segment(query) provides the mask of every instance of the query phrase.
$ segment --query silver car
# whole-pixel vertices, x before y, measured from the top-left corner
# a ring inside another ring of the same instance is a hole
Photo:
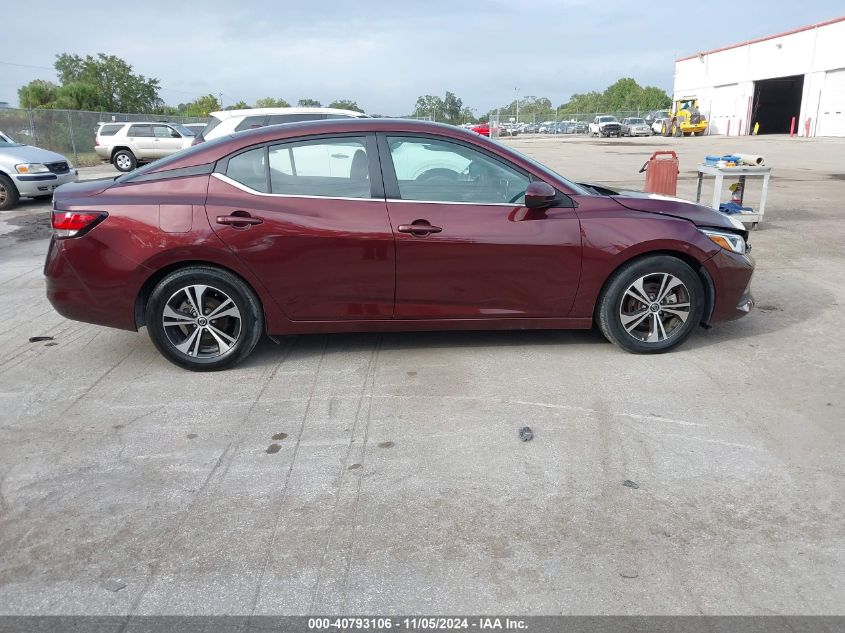
[[[78,173],[66,157],[54,152],[31,146],[17,143],[7,135],[0,132],[0,210],[9,210],[16,206],[20,197],[27,197],[37,199],[50,199],[54,189],[63,184],[77,181]]]
[[[630,117],[622,120],[621,125],[622,136],[650,136],[652,131],[645,119],[636,117]]]

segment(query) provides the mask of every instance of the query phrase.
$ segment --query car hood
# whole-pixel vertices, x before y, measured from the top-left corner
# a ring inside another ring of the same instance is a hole
[[[728,215],[704,206],[674,197],[634,190],[626,190],[612,189],[602,185],[586,183],[579,183],[600,195],[611,198],[621,205],[632,210],[670,216],[688,220],[697,226],[726,229],[735,232],[740,232],[747,237],[747,231],[742,223]]]
[[[64,161],[69,162],[64,156],[55,152],[27,145],[16,146],[0,148],[0,158],[11,160],[17,163],[48,163]]]
[[[741,231],[744,235],[746,230],[741,223],[728,215],[704,206],[676,198],[642,192],[630,192],[626,191],[617,196],[610,196],[616,201],[627,208],[634,210],[676,217],[688,220],[699,227],[723,228],[734,232]]]

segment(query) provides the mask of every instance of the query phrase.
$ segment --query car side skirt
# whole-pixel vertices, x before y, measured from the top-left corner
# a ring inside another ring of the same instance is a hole
[[[590,329],[593,325],[592,318],[554,318],[454,319],[418,320],[405,319],[379,320],[308,321],[288,321],[282,331],[276,331],[277,327],[267,333],[271,335],[322,333],[375,332],[432,331],[495,330],[574,329]]]

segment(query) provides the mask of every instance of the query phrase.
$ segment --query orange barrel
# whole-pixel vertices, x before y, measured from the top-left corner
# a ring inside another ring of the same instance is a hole
[[[644,190],[648,192],[672,196],[677,196],[677,182],[679,171],[679,161],[674,151],[656,151],[643,166],[640,172],[646,171],[646,180]]]

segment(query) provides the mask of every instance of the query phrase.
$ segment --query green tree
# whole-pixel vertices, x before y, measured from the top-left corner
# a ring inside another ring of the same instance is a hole
[[[276,99],[272,97],[266,97],[257,100],[254,107],[259,108],[286,107],[290,107],[290,103],[285,100],[286,99],[280,98]]]
[[[463,106],[463,101],[454,94],[454,93],[447,91],[443,100],[443,120],[448,123],[456,125],[461,124],[461,110]]]
[[[153,111],[162,104],[158,94],[160,88],[158,80],[133,73],[132,66],[116,56],[100,53],[96,57],[90,56],[82,57],[65,53],[58,56],[54,65],[62,87],[77,84],[69,93],[77,96],[85,95],[86,100],[93,90],[98,95],[94,109],[119,112],[148,112]],[[80,84],[86,84],[91,89],[81,89]]]
[[[333,108],[349,110],[363,113],[365,111],[358,106],[357,102],[352,100],[344,99],[338,99],[331,102],[328,107]]]
[[[439,119],[443,119],[444,102],[440,97],[431,95],[424,95],[417,98],[414,112],[414,116],[420,118],[427,117],[434,121]]]
[[[200,97],[193,101],[186,104],[180,104],[179,108],[185,116],[207,117],[212,112],[222,110],[217,97],[211,94]]]
[[[322,104],[318,100],[307,98],[303,99],[299,99],[297,103],[297,107],[322,107]]]
[[[226,110],[234,110],[247,109],[250,107],[245,101],[241,100],[224,108]]]
[[[594,91],[582,94],[573,94],[569,101],[559,107],[562,114],[607,112],[614,111],[629,111],[638,110],[642,111],[668,107],[671,105],[671,99],[665,91],[653,86],[642,87],[632,78],[621,78],[602,92]]]
[[[39,79],[35,79],[18,89],[19,104],[21,108],[39,109],[52,108],[57,98],[60,87],[49,81]]]

